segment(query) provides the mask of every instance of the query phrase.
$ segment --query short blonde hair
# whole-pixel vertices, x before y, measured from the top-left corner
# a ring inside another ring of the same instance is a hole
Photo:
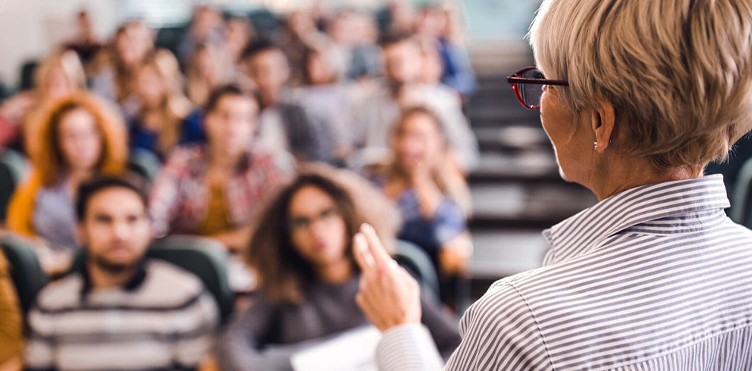
[[[577,0],[545,0],[536,17],[529,35],[539,68],[551,79],[567,79],[571,86],[560,89],[563,101],[576,115],[584,109],[593,108],[597,99],[610,101],[616,110],[615,149],[626,155],[645,157],[660,170],[683,167],[699,170],[711,161],[725,159],[731,146],[752,127],[752,93],[749,88],[752,77],[752,2],[727,0]]]

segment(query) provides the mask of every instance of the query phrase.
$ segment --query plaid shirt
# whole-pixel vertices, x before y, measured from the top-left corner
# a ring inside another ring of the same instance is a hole
[[[195,234],[207,217],[211,194],[206,177],[208,173],[207,148],[201,145],[193,145],[176,149],[172,152],[154,184],[151,194],[149,209],[156,237],[161,237],[169,233]],[[226,181],[224,191],[226,202],[228,224],[234,228],[246,225],[256,207],[267,193],[285,180],[292,171],[292,165],[283,163],[280,159],[268,152],[253,149],[247,152],[236,172]]]

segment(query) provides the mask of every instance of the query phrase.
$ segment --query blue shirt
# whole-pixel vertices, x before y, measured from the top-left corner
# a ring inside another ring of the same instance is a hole
[[[159,146],[159,133],[146,129],[139,121],[134,119],[130,122],[129,139],[129,144],[130,148],[138,148],[146,150],[156,154],[159,158],[163,160],[166,154],[161,153]],[[207,140],[203,125],[204,114],[202,110],[198,109],[190,113],[182,122],[180,129],[179,141],[178,144],[203,143]]]
[[[466,227],[464,214],[457,204],[447,199],[443,199],[432,218],[427,218],[421,214],[420,206],[416,191],[411,188],[402,192],[396,200],[397,205],[403,219],[403,225],[397,237],[401,240],[411,242],[421,247],[435,260],[438,252],[444,244],[455,238],[465,231]]]

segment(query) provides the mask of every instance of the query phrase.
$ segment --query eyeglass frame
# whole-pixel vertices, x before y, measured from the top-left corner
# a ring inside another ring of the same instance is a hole
[[[306,231],[310,229],[312,225],[319,221],[327,222],[332,220],[336,217],[342,217],[340,211],[334,206],[320,211],[318,215],[310,216],[305,216],[290,218],[287,222],[287,228],[290,233],[295,233],[301,231]]]
[[[569,86],[568,81],[564,80],[537,79],[521,77],[524,73],[538,69],[537,67],[531,66],[523,69],[507,77],[507,82],[511,85],[518,102],[524,107],[529,110],[539,110],[541,105],[531,106],[525,103],[524,99],[520,90],[517,84],[531,84],[542,85],[565,86]]]

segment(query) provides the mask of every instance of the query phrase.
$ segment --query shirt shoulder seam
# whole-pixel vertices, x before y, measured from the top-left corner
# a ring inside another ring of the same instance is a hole
[[[536,327],[537,333],[540,338],[542,342],[552,371],[556,370],[555,366],[554,366],[549,347],[541,329],[537,318],[524,295],[519,291],[514,282],[510,282],[509,285],[517,294],[524,303],[534,322]]]

